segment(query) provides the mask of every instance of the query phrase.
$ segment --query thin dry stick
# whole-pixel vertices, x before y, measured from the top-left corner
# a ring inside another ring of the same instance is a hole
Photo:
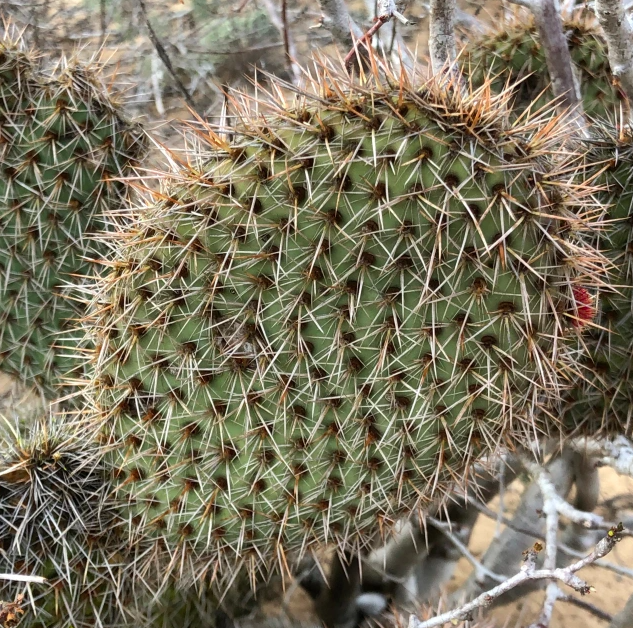
[[[546,517],[546,544],[545,548],[546,554],[543,567],[550,570],[556,569],[557,559],[557,549],[559,519],[558,500],[562,499],[558,494],[553,483],[543,468],[527,460],[527,466],[538,483],[543,497],[543,511]],[[560,594],[560,590],[556,582],[550,582],[547,587],[546,595],[541,612],[538,623],[532,624],[529,628],[548,628],[553,612],[555,604]]]
[[[629,101],[633,103],[633,27],[623,5],[622,0],[595,0],[595,11],[606,38],[608,50],[608,55],[612,73],[618,80]]]
[[[426,621],[421,621],[416,617],[412,615],[409,624],[409,628],[434,628],[456,620],[461,621],[470,618],[475,610],[490,606],[495,599],[510,590],[528,581],[535,580],[559,580],[584,595],[593,591],[592,587],[576,575],[576,572],[611,552],[615,545],[621,538],[619,534],[619,528],[614,528],[598,543],[593,551],[583,559],[565,568],[547,569],[536,570],[536,563],[537,555],[542,548],[539,543],[525,552],[524,562],[519,573],[499,585],[480,595],[470,602],[452,611],[447,612]]]
[[[432,72],[436,75],[440,73],[448,65],[453,63],[456,58],[456,44],[454,27],[455,25],[455,0],[431,0],[430,5],[430,27],[429,44]]]
[[[295,60],[297,56],[292,42],[290,39],[287,20],[287,17],[285,21],[282,13],[277,8],[276,4],[271,0],[262,0],[271,21],[282,37],[287,65],[294,84],[299,84],[302,74],[301,69],[298,65]],[[282,12],[285,8],[286,2],[282,0]]]
[[[557,493],[548,471],[539,465],[527,460],[523,463],[537,481],[547,505],[556,509],[557,513],[582,526],[588,529],[600,529],[607,530],[614,526],[614,522],[606,522],[603,517],[594,513],[578,510],[564,499]]]
[[[156,34],[150,22],[148,17],[144,0],[138,0],[138,4],[143,18],[147,27],[150,39],[159,57],[173,78],[178,89],[181,93],[187,104],[193,111],[196,111],[195,103],[184,85],[180,80],[175,72],[170,59],[165,49]]]
[[[545,52],[546,63],[549,74],[554,95],[558,100],[560,107],[570,111],[574,121],[578,128],[584,131],[587,127],[583,116],[579,88],[574,78],[573,67],[566,36],[564,31],[559,0],[510,0],[510,2],[529,8],[533,14],[539,34],[540,41]]]
[[[358,46],[361,45],[367,47],[373,36],[385,23],[389,21],[390,16],[384,15],[375,18],[375,22],[365,34],[358,40],[354,44],[351,50],[349,51],[344,60],[345,66],[349,71],[351,69],[354,59],[358,53]]]
[[[478,575],[477,577],[483,579],[482,576],[486,576],[493,580],[501,583],[505,581],[506,577],[493,572],[484,566],[481,562],[476,559],[466,546],[451,530],[451,524],[441,521],[427,515],[426,521],[436,528],[441,531],[460,552],[473,566]]]
[[[282,31],[284,51],[287,63],[291,71],[293,62],[292,57],[290,53],[290,46],[288,25],[287,10],[287,0],[282,0],[281,5],[281,13]]]
[[[105,41],[107,27],[106,20],[106,0],[100,0],[100,28],[101,32],[100,37],[100,46],[104,46],[103,45]]]
[[[633,579],[633,570],[604,560],[597,560],[593,565],[606,569],[623,576]],[[544,541],[543,537],[532,530],[514,525],[513,520],[504,516],[501,519],[501,523],[512,530],[540,541]],[[470,496],[467,501],[486,517],[494,520],[498,517],[496,512]],[[559,550],[568,555],[577,558],[582,558],[584,554],[562,543],[558,543]],[[632,532],[622,531],[620,536],[630,536]]]
[[[610,622],[614,618],[610,614],[596,606],[595,605],[571,595],[565,594],[559,589],[559,594],[558,599],[563,602],[568,603],[584,610],[594,615],[604,621]]]

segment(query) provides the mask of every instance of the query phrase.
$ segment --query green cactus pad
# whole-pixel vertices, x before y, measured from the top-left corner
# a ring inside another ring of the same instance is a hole
[[[550,78],[546,63],[545,54],[532,18],[518,19],[477,37],[467,43],[462,56],[462,67],[476,87],[482,85],[488,76],[492,78],[491,88],[498,93],[512,85],[514,109],[518,115],[530,106],[533,112],[547,105],[553,97],[550,87]],[[592,116],[613,117],[623,99],[610,71],[605,41],[596,24],[593,15],[581,10],[563,24],[568,36],[571,57],[577,71],[581,100],[584,112]]]
[[[87,325],[97,345],[92,361],[93,375],[86,392],[103,429],[119,487],[130,513],[130,531],[178,549],[178,566],[200,562],[222,575],[243,567],[265,573],[285,564],[289,552],[304,553],[333,540],[348,549],[361,547],[403,513],[441,494],[450,480],[465,481],[465,463],[505,441],[525,442],[549,428],[539,406],[560,394],[558,383],[568,339],[576,343],[574,284],[591,286],[596,254],[581,241],[586,225],[573,188],[561,181],[550,153],[560,139],[536,124],[511,125],[502,99],[492,102],[483,92],[463,97],[431,83],[416,91],[400,75],[389,88],[373,77],[356,84],[343,70],[323,65],[310,93],[297,93],[290,108],[283,99],[239,108],[231,142],[207,128],[199,131],[210,152],[192,155],[189,167],[166,175],[162,192],[146,196],[134,224],[116,234],[116,253],[109,273],[96,283]]]
[[[83,276],[92,274],[94,265],[87,259],[102,257],[104,250],[97,248],[91,240],[93,234],[106,228],[105,214],[116,215],[127,187],[116,179],[129,173],[143,149],[141,130],[124,119],[94,69],[72,60],[49,72],[23,51],[21,42],[5,38],[0,43],[0,262],[0,369],[38,387],[44,393],[51,394],[62,376],[76,364],[60,347],[66,342],[58,335],[82,312],[76,303],[67,299],[68,285],[82,281]]]
[[[633,138],[629,129],[616,128],[606,123],[593,126],[593,138],[587,142],[587,179],[598,185],[600,190],[596,195],[607,209],[596,247],[604,251],[612,265],[608,285],[599,292],[596,325],[589,328],[584,338],[586,354],[582,361],[577,386],[567,397],[570,407],[566,415],[570,426],[590,436],[625,434],[630,435],[633,428],[633,184],[631,177],[633,170]]]

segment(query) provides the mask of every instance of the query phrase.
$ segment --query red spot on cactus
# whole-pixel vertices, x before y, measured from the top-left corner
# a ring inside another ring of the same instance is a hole
[[[596,314],[596,310],[593,304],[593,300],[591,295],[584,287],[573,287],[573,294],[576,305],[575,318],[572,319],[572,323],[574,327],[581,328],[594,319]]]

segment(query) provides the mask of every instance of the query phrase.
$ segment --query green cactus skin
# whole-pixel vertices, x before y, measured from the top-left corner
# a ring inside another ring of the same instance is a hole
[[[317,95],[299,94],[292,110],[282,100],[237,111],[241,123],[230,143],[208,128],[200,133],[210,144],[209,155],[193,155],[190,167],[166,176],[164,190],[144,199],[135,223],[115,235],[118,248],[109,273],[95,283],[87,325],[96,345],[86,392],[116,471],[120,497],[128,503],[131,531],[178,550],[178,565],[201,563],[222,577],[243,568],[260,575],[284,567],[289,552],[302,554],[331,541],[353,552],[409,509],[421,507],[444,490],[450,480],[466,481],[465,464],[505,439],[523,443],[554,427],[538,413],[541,403],[560,394],[558,383],[567,345],[576,343],[574,284],[592,285],[597,254],[580,237],[587,226],[573,189],[560,180],[550,152],[560,140],[536,123],[511,126],[504,103],[490,100],[484,92],[464,97],[429,84],[416,92],[403,76],[391,77],[394,87],[383,86],[375,76],[363,86],[353,82],[344,71],[324,64],[313,87]]]
[[[76,302],[68,300],[69,285],[81,282],[84,276],[93,274],[94,265],[88,259],[102,257],[104,250],[95,248],[91,235],[106,228],[105,214],[115,217],[127,189],[126,185],[114,179],[133,172],[131,168],[143,152],[144,143],[141,129],[124,119],[94,69],[71,60],[47,74],[31,56],[23,51],[21,41],[7,38],[0,41],[0,272],[0,369],[36,387],[48,396],[54,393],[60,378],[76,365],[61,347],[69,342],[58,335],[82,313]]]
[[[538,36],[537,29],[532,19],[503,24],[498,30],[486,33],[467,43],[462,58],[462,69],[469,74],[474,86],[481,86],[488,76],[492,78],[491,87],[496,94],[518,82],[513,91],[515,112],[519,114],[529,107],[534,111],[546,106],[553,97],[543,48]],[[577,70],[582,104],[585,114],[596,117],[612,117],[623,99],[610,71],[605,40],[599,32],[593,15],[581,10],[564,23],[565,30],[570,33],[569,47],[572,60]]]
[[[593,138],[588,141],[586,158],[587,168],[586,179],[599,187],[598,198],[608,209],[603,218],[604,224],[595,246],[604,251],[612,265],[608,286],[599,292],[596,325],[589,328],[584,337],[586,355],[581,364],[577,387],[566,397],[569,404],[567,415],[568,424],[578,431],[592,436],[624,434],[630,435],[633,427],[633,188],[631,177],[633,170],[633,138],[629,129],[621,129],[605,123],[593,125]]]

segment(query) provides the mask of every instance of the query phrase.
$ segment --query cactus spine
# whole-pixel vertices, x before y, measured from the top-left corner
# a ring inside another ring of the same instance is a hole
[[[59,336],[80,314],[80,308],[67,298],[70,285],[93,273],[89,259],[103,256],[90,239],[93,234],[106,228],[105,214],[115,215],[127,188],[117,178],[129,173],[144,149],[140,128],[125,120],[93,68],[71,60],[50,71],[43,69],[33,54],[24,52],[22,42],[6,36],[0,43],[0,244],[0,369],[38,387],[41,392],[51,395],[61,377],[75,365],[59,347],[68,341]]]
[[[169,174],[162,191],[145,197],[134,223],[115,235],[118,248],[109,273],[96,283],[87,324],[96,346],[87,393],[115,469],[120,497],[128,504],[131,531],[182,551],[181,563],[213,565],[219,574],[233,574],[237,564],[256,575],[284,565],[288,553],[303,553],[332,540],[349,549],[363,547],[378,528],[442,491],[449,479],[462,478],[466,463],[506,439],[525,441],[548,426],[538,413],[543,401],[557,396],[566,344],[592,315],[575,304],[580,284],[591,286],[597,255],[581,239],[588,222],[574,188],[561,182],[551,151],[559,141],[552,125],[511,125],[501,98],[490,102],[485,90],[464,97],[431,84],[414,91],[405,75],[356,83],[343,71],[324,64],[314,82],[314,93],[298,93],[292,109],[282,100],[237,107],[240,124],[230,142],[205,128],[208,154],[193,156],[189,168]]]

